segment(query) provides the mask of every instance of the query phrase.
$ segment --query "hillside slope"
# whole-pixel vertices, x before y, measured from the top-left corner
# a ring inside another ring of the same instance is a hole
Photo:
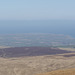
[[[67,53],[68,54],[63,54],[51,55],[37,56],[29,56],[21,57],[7,58],[0,57],[0,75],[33,75],[45,73],[50,72],[56,70],[64,69],[75,68],[75,56],[66,57],[63,55],[70,55],[70,52],[69,54]],[[70,75],[72,75],[71,73]]]
[[[15,48],[10,48],[0,49],[0,57],[16,57],[29,56],[36,56],[49,55],[54,55],[58,54],[71,53],[71,51],[62,50],[57,48],[45,47],[13,47]]]
[[[60,70],[50,72],[42,74],[38,74],[41,75],[75,75],[75,68],[73,69]]]

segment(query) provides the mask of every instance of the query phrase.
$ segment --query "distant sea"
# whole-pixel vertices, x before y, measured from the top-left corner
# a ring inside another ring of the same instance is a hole
[[[21,20],[17,21],[11,20],[13,21],[9,20],[11,21],[0,20],[0,34],[9,34],[24,33],[45,33],[60,34],[69,35],[73,37],[75,37],[75,21],[73,20]]]

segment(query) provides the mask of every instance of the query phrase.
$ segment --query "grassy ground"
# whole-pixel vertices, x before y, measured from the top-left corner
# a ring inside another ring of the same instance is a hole
[[[64,54],[60,55],[62,54],[58,55],[50,55],[42,56],[28,57],[13,58],[0,58],[0,75],[34,75],[43,73],[52,71],[61,69],[74,68],[75,68],[75,56],[71,57],[66,57],[62,56],[66,54]]]
[[[35,56],[27,57],[29,56],[23,57],[9,58],[1,58],[0,56],[0,75],[38,75],[36,74],[45,75],[75,75],[75,69],[70,69],[71,68],[75,68],[75,54],[74,56],[75,53],[66,53],[64,54],[50,55],[39,56]],[[73,54],[73,56],[66,57],[65,55],[72,55]],[[67,49],[69,48],[65,49],[66,50],[73,50],[71,49]],[[68,69],[69,70],[62,70],[64,69]],[[49,73],[46,73],[47,72]],[[42,74],[43,73],[45,74]]]
[[[74,69],[70,69],[60,70],[50,72],[42,74],[38,74],[41,75],[75,75],[75,67]]]

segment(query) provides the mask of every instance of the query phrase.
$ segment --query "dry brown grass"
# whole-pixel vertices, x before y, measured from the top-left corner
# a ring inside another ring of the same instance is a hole
[[[13,58],[0,58],[0,75],[33,75],[40,74],[48,72],[55,70],[64,69],[71,68],[75,68],[75,56],[71,57],[67,58],[69,57],[65,57],[62,55],[45,55],[47,56],[42,56],[28,57]]]
[[[47,74],[44,74],[44,75],[49,74],[48,75],[50,75],[51,72],[51,74],[52,75],[60,75],[58,74],[63,75],[65,74],[62,73],[66,73],[67,71],[67,74],[66,75],[75,75],[75,69],[68,70],[70,69],[68,68],[75,68],[75,56],[68,57],[64,57],[64,55],[75,54],[75,53],[68,53],[64,54],[52,55],[39,56],[27,57],[22,57],[16,58],[18,57],[14,58],[0,58],[0,75],[34,75],[39,74],[43,75],[43,74],[41,73],[45,73]],[[69,69],[67,70],[61,70],[63,69]],[[53,71],[55,70],[60,70],[58,71]],[[0,48],[4,48],[6,47],[2,47]],[[53,73],[55,72],[55,74],[52,74]],[[73,74],[70,74],[71,72]],[[60,74],[61,72],[62,74]],[[70,70],[70,73],[69,72]],[[46,72],[49,72],[47,73]]]
[[[75,67],[74,69],[70,69],[60,70],[50,72],[42,74],[37,74],[40,75],[75,75]]]

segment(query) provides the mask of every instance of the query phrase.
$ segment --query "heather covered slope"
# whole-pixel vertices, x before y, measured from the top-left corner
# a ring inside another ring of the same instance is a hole
[[[73,69],[67,69],[54,71],[42,74],[37,74],[40,75],[75,75],[75,68]]]
[[[29,56],[36,56],[49,55],[53,55],[67,53],[71,53],[73,51],[60,50],[62,49],[48,47],[13,47],[15,48],[10,48],[0,49],[0,57],[16,57]]]
[[[73,50],[73,53],[70,49],[69,51],[67,50],[62,50],[57,48],[45,47],[16,47],[12,48],[1,48],[0,51],[0,75],[33,75],[40,74],[53,71],[55,70],[66,69],[71,68],[75,68],[75,54]]]

